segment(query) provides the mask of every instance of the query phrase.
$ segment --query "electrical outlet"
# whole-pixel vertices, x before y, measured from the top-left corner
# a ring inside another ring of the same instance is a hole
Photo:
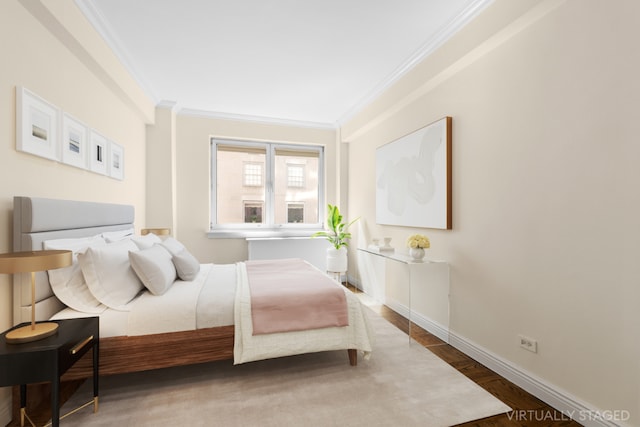
[[[537,353],[537,342],[536,340],[522,335],[518,335],[519,345],[520,347],[525,349],[534,353]]]

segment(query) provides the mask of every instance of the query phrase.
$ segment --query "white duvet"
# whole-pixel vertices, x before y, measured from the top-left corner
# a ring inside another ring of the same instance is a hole
[[[349,326],[259,335],[253,335],[249,287],[245,263],[237,263],[237,288],[235,300],[235,314],[234,364],[285,356],[329,350],[355,349],[363,351],[367,358],[372,349],[374,335],[368,318],[357,296],[345,288],[345,292],[347,299],[349,319]]]
[[[129,311],[107,310],[100,315],[100,337],[143,335],[182,331],[222,326],[235,325],[234,364],[298,354],[330,350],[355,349],[362,350],[366,357],[372,350],[374,335],[365,311],[357,297],[345,288],[349,315],[349,326],[253,336],[249,289],[244,262],[234,264],[203,264],[197,277],[192,281],[176,281],[165,294],[158,297],[146,291],[128,304]],[[52,319],[92,316],[96,314],[81,313],[68,308],[56,314]]]
[[[132,336],[155,334],[160,333],[193,330],[197,328],[197,314],[196,310],[199,297],[212,270],[213,264],[203,264],[197,277],[192,281],[187,282],[178,280],[161,296],[156,296],[149,292],[145,292],[129,304],[130,310],[128,318],[128,324],[127,335]]]

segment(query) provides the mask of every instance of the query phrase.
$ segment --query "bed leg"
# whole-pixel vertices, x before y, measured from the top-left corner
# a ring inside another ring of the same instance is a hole
[[[357,360],[358,358],[356,349],[348,349],[349,362],[351,366],[357,366]]]

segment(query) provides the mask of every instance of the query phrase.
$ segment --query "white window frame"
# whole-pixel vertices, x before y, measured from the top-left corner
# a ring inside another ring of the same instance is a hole
[[[317,231],[322,230],[325,216],[325,175],[324,146],[320,145],[300,144],[287,144],[264,141],[252,141],[234,140],[212,137],[210,142],[211,150],[211,179],[210,198],[211,202],[210,219],[210,229],[207,235],[211,238],[243,238],[266,237],[308,237]],[[265,197],[263,212],[263,223],[217,224],[217,187],[216,183],[217,175],[217,144],[229,146],[264,148],[266,153],[265,165],[264,169]],[[318,152],[318,223],[312,224],[289,223],[281,224],[274,224],[274,209],[275,199],[273,182],[275,173],[274,168],[274,161],[277,149],[290,149],[300,151]]]

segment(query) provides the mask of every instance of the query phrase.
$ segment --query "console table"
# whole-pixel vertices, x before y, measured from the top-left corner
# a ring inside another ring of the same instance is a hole
[[[21,426],[24,426],[25,418],[33,425],[26,412],[26,385],[30,383],[45,382],[51,382],[51,397],[52,427],[59,427],[60,414],[59,399],[60,377],[86,353],[93,348],[93,399],[80,408],[93,404],[95,413],[98,408],[98,377],[99,355],[99,317],[89,317],[56,321],[59,325],[57,333],[46,338],[31,342],[16,344],[7,344],[5,337],[6,333],[20,326],[28,325],[29,323],[21,324],[4,332],[0,338],[0,386],[20,385],[20,410]]]
[[[387,261],[393,263],[393,267],[405,269],[408,275],[407,296],[407,310],[402,310],[403,307],[396,307],[398,312],[405,311],[408,319],[409,343],[411,343],[411,329],[415,298],[416,294],[429,299],[436,305],[439,313],[435,316],[426,316],[436,318],[431,320],[426,320],[427,325],[420,325],[447,343],[448,341],[449,291],[449,264],[445,261],[431,260],[415,261],[406,253],[398,251],[380,251],[367,248],[357,248],[358,252],[362,256],[372,257],[383,260],[386,266]],[[439,285],[437,294],[426,294],[425,287]],[[386,293],[386,278],[382,279],[385,289],[381,292]],[[368,274],[381,274],[379,271]],[[414,289],[414,286],[421,286],[418,288]],[[363,267],[359,265],[359,269]],[[380,280],[379,276],[376,280]]]

